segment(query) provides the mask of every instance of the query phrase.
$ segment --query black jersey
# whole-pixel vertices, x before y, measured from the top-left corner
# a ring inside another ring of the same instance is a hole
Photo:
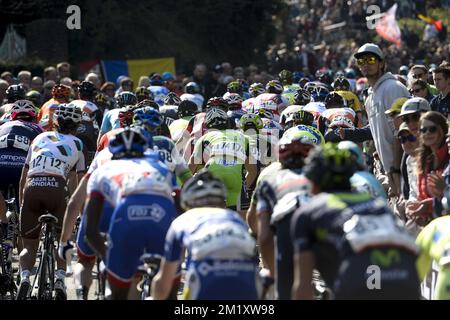
[[[304,205],[293,214],[291,228],[291,234],[293,238],[294,252],[298,254],[311,250],[315,256],[315,266],[322,276],[328,287],[332,288],[337,298],[350,299],[395,298],[399,299],[418,298],[420,294],[419,282],[415,266],[418,250],[413,239],[399,223],[383,199],[372,199],[366,194],[344,193],[321,193],[313,198],[308,204]],[[370,277],[375,269],[380,270],[380,289],[371,287]]]

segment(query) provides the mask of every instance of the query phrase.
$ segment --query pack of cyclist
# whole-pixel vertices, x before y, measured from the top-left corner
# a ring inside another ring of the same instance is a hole
[[[372,69],[384,60],[376,45],[366,44],[355,54],[356,62],[370,83],[369,93],[345,76],[351,72],[318,71],[314,77],[308,78],[285,69],[265,84],[238,79],[228,82],[224,95],[205,99],[200,84],[187,80],[182,93],[175,92],[157,72],[148,77],[148,86],[120,88],[113,98],[86,80],[74,87],[63,84],[53,85],[50,100],[41,102],[21,85],[10,85],[1,109],[0,140],[0,208],[2,259],[1,298],[10,277],[18,277],[18,287],[11,295],[20,301],[33,296],[32,278],[37,276],[34,267],[41,251],[41,216],[48,213],[56,218],[55,230],[59,241],[54,257],[54,299],[66,299],[66,266],[76,259],[73,274],[77,299],[89,299],[95,265],[102,260],[108,299],[136,299],[142,278],[140,271],[143,254],[155,258],[159,267],[150,287],[150,299],[421,299],[421,283],[427,276],[433,263],[440,266],[434,299],[450,299],[450,223],[445,215],[449,207],[448,150],[445,143],[448,127],[438,128],[438,116],[426,116],[430,106],[414,105],[415,97],[388,103],[399,91],[385,89],[390,99],[376,97],[381,84],[373,80]],[[387,163],[384,141],[399,145],[393,159],[404,157],[405,175],[413,170],[405,165],[419,165],[423,170],[416,182],[409,175],[410,190],[419,184],[416,196],[404,200],[393,186],[401,186],[394,178],[397,171],[383,166]],[[434,75],[441,105],[450,92],[450,66],[444,63]],[[405,145],[419,139],[429,153],[414,152]],[[7,215],[6,201],[15,198],[16,222]],[[380,136],[380,129],[395,131],[396,142]],[[15,274],[5,267],[18,257],[20,270]],[[418,113],[416,131],[405,116]],[[421,208],[431,201],[419,196],[427,193],[434,203],[429,212]],[[431,182],[428,190],[421,183],[423,174]],[[401,216],[397,211],[402,200],[407,212]],[[17,241],[11,241],[14,228],[20,229]],[[409,227],[411,220],[419,225],[414,234]],[[429,135],[442,132],[434,145]],[[405,121],[395,128],[391,118]],[[380,127],[379,121],[388,121],[386,127]],[[437,160],[430,165],[433,154]]]

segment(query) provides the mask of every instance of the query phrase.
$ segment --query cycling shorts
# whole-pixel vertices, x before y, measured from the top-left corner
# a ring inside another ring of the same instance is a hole
[[[164,250],[165,237],[171,223],[176,215],[176,210],[172,201],[165,197],[157,195],[131,195],[122,199],[121,203],[117,206],[112,215],[108,233],[108,249],[106,257],[106,266],[108,273],[108,280],[115,285],[126,289],[131,283],[133,276],[141,263],[140,258],[144,252],[163,256]]]
[[[82,214],[81,220],[78,232],[76,241],[77,245],[77,250],[78,256],[86,260],[93,260],[96,258],[96,254],[90,246],[85,240],[86,228],[86,214]],[[109,203],[105,201],[102,215],[100,221],[99,228],[101,232],[107,233],[109,227],[112,214],[114,209]]]
[[[336,299],[354,300],[355,299],[369,300],[380,299],[393,299],[397,300],[416,299],[420,299],[420,283],[415,265],[416,256],[400,249],[392,248],[373,248],[361,254],[354,255],[342,261],[333,290]]]
[[[57,234],[60,234],[65,212],[69,197],[69,193],[67,188],[65,179],[57,176],[35,176],[27,178],[23,193],[23,204],[20,213],[20,228],[21,236],[26,239],[38,239],[40,234],[40,224],[38,220],[41,215],[49,213],[55,216],[58,220],[56,227]]]
[[[192,261],[186,273],[186,280],[183,295],[183,299],[188,300],[256,300],[260,299],[262,290],[261,283],[257,270],[257,264],[253,261],[231,260],[202,260],[200,261]]]
[[[207,165],[208,171],[215,177],[220,179],[224,184],[226,188],[227,192],[226,207],[234,207],[240,210],[241,193],[243,182],[243,165],[241,164],[229,166],[225,166],[220,164],[215,163],[211,163]]]

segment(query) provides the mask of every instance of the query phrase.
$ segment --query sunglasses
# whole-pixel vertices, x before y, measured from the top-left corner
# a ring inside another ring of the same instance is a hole
[[[424,76],[425,74],[426,73],[422,73],[418,74],[414,74],[411,76],[415,79],[418,79]]]
[[[410,134],[405,136],[400,136],[399,139],[401,144],[403,144],[407,142],[413,142],[417,141],[417,138],[413,135]]]
[[[412,93],[418,93],[424,89],[425,88],[418,88],[416,89],[410,89],[409,92]]]
[[[420,128],[420,132],[424,134],[428,132],[431,133],[436,133],[438,129],[437,126],[430,126],[428,127],[424,127]]]
[[[357,65],[361,66],[365,64],[366,63],[370,65],[374,65],[377,61],[378,60],[377,58],[372,56],[373,57],[361,58],[356,59],[356,61]]]
[[[415,122],[419,121],[420,117],[420,114],[415,114],[411,115],[408,115],[410,116],[406,115],[402,116],[402,118],[403,122],[408,123],[411,121],[415,121]]]

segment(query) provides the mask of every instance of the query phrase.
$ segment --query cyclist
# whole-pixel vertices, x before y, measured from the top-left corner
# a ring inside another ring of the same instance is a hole
[[[30,90],[30,91],[26,93],[26,100],[31,101],[36,108],[40,109],[42,105],[42,94],[35,90]]]
[[[137,87],[134,93],[136,95],[137,101],[136,103],[138,103],[144,100],[154,100],[154,97],[152,92],[147,88],[143,86],[139,86],[141,87]],[[127,104],[129,104],[128,102]]]
[[[70,101],[71,90],[69,86],[58,84],[53,87],[51,92],[52,98],[43,104],[39,111],[38,117],[37,118],[41,126],[47,131],[52,130],[53,128],[53,121],[54,119],[53,114],[60,104],[67,103]]]
[[[255,253],[255,242],[247,230],[247,226],[238,213],[225,208],[226,189],[222,182],[207,171],[202,171],[197,174],[184,185],[181,196],[182,205],[187,211],[173,221],[166,236],[164,257],[161,263],[161,267],[152,284],[152,296],[156,299],[166,299],[169,295],[170,289],[180,264],[184,258],[184,248],[187,252],[187,266],[186,280],[183,295],[184,300],[213,299],[259,299],[261,290],[257,276],[257,269]]]
[[[265,93],[265,86],[261,83],[254,83],[250,85],[249,89],[249,93],[250,97],[242,102],[242,109],[246,111],[253,110],[254,110],[254,104],[255,98],[259,95],[263,93]]]
[[[2,195],[0,207],[0,214],[2,223],[7,224],[6,215],[6,209],[4,199],[8,197],[8,191],[11,186],[14,193],[9,197],[15,197],[15,206],[18,211],[19,205],[19,186],[22,169],[24,165],[30,145],[34,138],[43,131],[42,127],[35,123],[36,119],[36,109],[30,101],[26,100],[18,100],[13,105],[11,112],[11,120],[0,126],[0,184],[0,194]],[[18,243],[18,250],[22,250],[20,240]],[[9,233],[7,237],[12,240],[13,235]],[[10,228],[12,225],[13,221],[10,221]]]
[[[133,126],[140,130],[141,133],[152,142],[152,149],[158,154],[160,159],[169,169],[175,176],[179,178],[181,184],[191,177],[192,175],[184,159],[179,154],[174,143],[170,138],[165,136],[162,134],[163,118],[157,110],[149,106],[141,108],[135,110],[133,120]]]
[[[283,91],[283,87],[280,81],[276,80],[270,80],[266,85],[266,93],[261,94],[257,96],[254,100],[254,112],[258,111],[259,109],[263,109],[270,110],[273,114],[275,121],[279,121],[280,115],[283,110],[288,106],[288,100],[281,95]]]
[[[202,112],[203,102],[204,104],[204,98],[201,94],[201,90],[199,85],[195,82],[190,82],[185,85],[184,89],[184,93],[180,97],[181,100],[188,100],[193,102],[196,103],[198,110],[196,111],[201,112]]]
[[[96,137],[98,136],[99,126],[101,126],[103,116],[98,108],[93,101],[96,95],[97,89],[93,83],[89,81],[82,81],[78,87],[78,99],[72,101],[71,103],[79,108],[82,112],[82,120],[77,130],[76,136],[83,141],[86,164],[89,165],[94,157],[97,147],[97,142]]]
[[[243,183],[243,169],[245,168],[247,172],[245,180],[245,187],[249,189],[256,177],[256,161],[250,154],[248,137],[235,130],[227,130],[229,126],[228,116],[224,110],[213,107],[206,112],[205,122],[206,126],[209,130],[206,134],[199,138],[195,144],[193,153],[188,164],[190,169],[193,174],[204,166],[216,177],[220,178],[224,183],[227,189],[227,207],[239,210],[238,206]]]
[[[177,115],[178,119],[174,121],[170,124],[169,128],[171,135],[172,141],[177,142],[181,138],[182,138],[184,134],[188,135],[187,128],[190,120],[194,117],[197,112],[197,105],[193,102],[189,100],[183,100],[179,105],[177,111]],[[182,148],[178,150],[182,154]]]
[[[159,161],[145,158],[144,153],[148,146],[146,138],[134,130],[126,128],[111,139],[109,149],[113,155],[113,159],[92,173],[88,183],[88,198],[85,211],[86,217],[86,239],[88,243],[94,250],[106,262],[107,277],[111,290],[111,299],[126,299],[134,275],[139,265],[139,258],[144,252],[162,255],[165,236],[171,222],[175,216],[176,212],[171,194],[174,186],[174,179],[167,167]],[[108,242],[106,246],[98,226],[102,212],[102,207],[106,201],[114,208],[108,232]]]
[[[363,127],[362,116],[362,107],[358,97],[351,91],[351,85],[348,79],[344,77],[339,77],[335,79],[332,85],[334,91],[345,99],[346,103],[349,108],[353,109],[356,114],[356,118],[355,120],[358,127]]]
[[[23,85],[21,84],[13,84],[8,87],[6,91],[6,95],[7,103],[13,103],[19,100],[23,100],[26,99],[26,91]]]
[[[379,198],[373,199],[366,193],[352,193],[350,179],[356,169],[355,162],[349,150],[341,150],[334,144],[328,143],[323,147],[313,151],[308,158],[304,170],[305,176],[311,181],[314,197],[293,215],[291,233],[294,246],[294,284],[292,290],[294,299],[313,299],[313,290],[311,284],[313,269],[317,268],[328,287],[332,289],[335,299],[418,299],[420,295],[420,285],[415,265],[418,249],[414,242],[383,200]]]
[[[182,100],[178,97],[176,93],[170,91],[164,99],[164,105],[158,109],[160,113],[163,117],[164,122],[166,126],[170,126],[174,121],[178,119],[178,116],[177,111],[180,104]]]
[[[439,217],[430,222],[427,226],[424,227],[417,237],[416,242],[421,249],[421,252],[417,264],[420,279],[425,279],[431,268],[433,261],[439,266],[439,272],[436,281],[435,291],[433,299],[440,300],[450,300],[450,271],[449,267],[450,263],[450,216],[448,216]],[[448,189],[444,200],[447,201],[448,193]]]
[[[301,125],[287,130],[279,141],[279,161],[282,167],[273,175],[268,177],[258,184],[254,197],[257,202],[256,210],[257,218],[257,238],[264,265],[269,269],[270,273],[275,280],[276,297],[283,300],[290,299],[293,276],[292,245],[289,235],[290,227],[290,218],[295,210],[309,200],[311,189],[311,185],[302,172],[304,160],[312,148],[324,143],[324,138],[316,128]]]
[[[295,104],[295,97],[294,99],[295,94],[300,88],[300,87],[297,83],[293,84],[293,74],[290,70],[283,69],[278,75],[279,78],[283,85],[283,91],[282,95],[288,100],[289,104]]]
[[[76,170],[80,180],[85,169],[82,141],[74,136],[82,118],[81,110],[73,104],[61,104],[55,112],[56,120],[56,131],[43,132],[35,138],[30,146],[21,177],[19,199],[21,203],[21,210],[20,229],[24,247],[20,255],[21,282],[18,294],[19,299],[26,297],[30,286],[30,273],[34,265],[39,242],[40,226],[38,219],[46,210],[59,219],[55,229],[59,235],[68,198],[67,179]],[[63,260],[57,258],[57,265],[55,286],[56,296],[65,299],[66,295],[64,282],[66,265]]]
[[[154,99],[154,103],[155,101],[159,106],[163,106],[164,104],[164,99],[169,92],[171,92],[164,86],[164,82],[162,79],[160,74],[156,73],[154,73],[150,78],[150,85],[148,88],[153,95]]]
[[[228,116],[230,121],[230,127],[231,129],[235,129],[239,127],[239,120],[245,112],[242,108],[242,106],[243,98],[237,93],[232,93],[226,92],[223,97],[228,103],[229,107],[227,113]]]
[[[127,91],[122,91],[124,92],[119,93],[116,99],[118,108],[112,109],[106,112],[104,115],[100,129],[99,136],[97,140],[97,144],[99,143],[102,136],[110,130],[120,128],[120,124],[119,115],[120,109],[130,105],[136,105],[138,100],[135,94],[131,92]]]
[[[361,192],[366,192],[370,194],[374,198],[381,198],[387,201],[387,196],[385,191],[383,187],[373,174],[367,171],[365,167],[364,157],[361,148],[359,148],[357,144],[351,141],[342,141],[337,144],[337,148],[350,151],[356,166],[356,171],[350,179],[351,184],[354,191]]]

